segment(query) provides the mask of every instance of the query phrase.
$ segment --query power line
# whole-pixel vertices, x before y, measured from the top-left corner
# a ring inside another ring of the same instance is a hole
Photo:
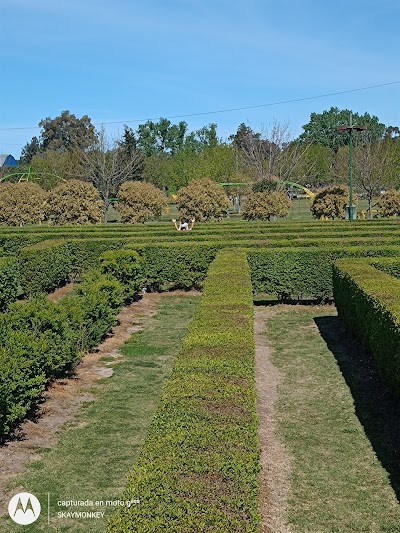
[[[218,110],[185,114],[167,116],[166,119],[186,118],[198,116],[227,113],[237,111],[247,110],[268,107],[311,100],[351,93],[363,91],[397,84],[400,84],[400,80],[396,81],[379,84],[358,88],[323,94],[306,97],[273,102],[263,104]],[[105,125],[122,124],[135,123],[158,120],[161,117],[156,117],[152,118],[133,119],[120,121],[111,121],[93,122],[94,125]],[[33,126],[31,127],[16,127],[0,128],[0,131],[25,130],[40,129],[39,126]]]

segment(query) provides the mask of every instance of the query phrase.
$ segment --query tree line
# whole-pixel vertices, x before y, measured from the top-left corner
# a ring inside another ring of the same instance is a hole
[[[346,183],[348,174],[348,133],[340,132],[338,126],[349,124],[350,111],[333,107],[321,113],[312,113],[309,122],[303,126],[303,132],[297,138],[293,137],[288,123],[275,122],[257,131],[242,123],[226,141],[218,137],[216,124],[212,123],[195,131],[189,131],[187,123],[182,120],[176,124],[165,118],[154,121],[149,120],[134,130],[126,125],[120,138],[111,141],[103,128],[96,130],[88,115],[78,118],[67,110],[54,118],[48,117],[39,122],[40,134],[24,146],[20,160],[20,172],[29,167],[43,188],[50,190],[62,179],[78,179],[90,182],[96,187],[104,204],[104,218],[110,201],[124,181],[145,181],[171,194],[194,180],[206,177],[216,182],[262,182],[270,180],[293,181],[314,189],[330,184]],[[399,189],[400,163],[400,131],[398,127],[385,125],[375,115],[352,113],[353,123],[366,126],[367,130],[353,134],[353,166],[354,184],[358,193],[368,199],[371,208],[374,199],[382,189]]]

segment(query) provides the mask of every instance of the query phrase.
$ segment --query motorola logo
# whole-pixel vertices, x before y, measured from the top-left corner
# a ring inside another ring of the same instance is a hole
[[[29,525],[36,521],[40,514],[41,508],[39,500],[32,494],[26,492],[22,492],[15,495],[10,501],[8,507],[9,515],[13,521],[20,525]]]

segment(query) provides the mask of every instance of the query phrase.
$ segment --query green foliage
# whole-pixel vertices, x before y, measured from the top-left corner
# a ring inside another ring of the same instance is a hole
[[[400,248],[393,246],[340,246],[334,247],[330,244],[319,243],[315,246],[300,248],[275,248],[247,252],[251,272],[253,291],[257,293],[275,294],[279,299],[294,299],[298,298],[315,299],[320,301],[329,299],[333,297],[332,277],[332,266],[336,259],[343,258],[377,256],[400,256]]]
[[[41,292],[49,292],[69,281],[73,269],[74,253],[73,249],[69,243],[64,241],[44,241],[44,242],[23,248],[20,252],[19,258],[21,277],[21,284],[24,294],[31,295],[37,294]]]
[[[48,207],[47,202],[48,195],[37,183],[22,181],[24,182],[12,183],[8,182],[0,184],[0,224],[12,226],[21,226],[27,224],[39,224],[45,219]]]
[[[170,378],[164,386],[162,398],[138,462],[130,474],[127,487],[121,499],[126,500],[139,497],[147,504],[122,508],[110,519],[107,533],[124,533],[134,528],[138,533],[151,531],[155,527],[161,531],[181,531],[197,533],[209,531],[230,532],[256,532],[259,521],[257,506],[258,480],[257,423],[254,378],[253,306],[249,274],[245,253],[223,252],[211,265],[203,296],[192,321]]]
[[[319,191],[314,198],[310,208],[314,218],[326,217],[333,220],[334,218],[344,219],[346,215],[346,207],[349,203],[349,192],[347,187],[342,185],[332,185]],[[353,203],[357,203],[357,198],[355,194],[353,194]]]
[[[96,188],[90,183],[74,179],[62,182],[58,185],[50,192],[49,199],[49,215],[52,223],[59,225],[69,225],[95,224],[101,222],[103,207],[103,203]]]
[[[28,301],[22,305],[19,303],[11,304],[7,313],[0,315],[0,373],[2,377],[0,381],[0,439],[14,427],[40,399],[42,393],[48,381],[54,377],[62,374],[78,362],[82,351],[98,344],[114,323],[117,313],[123,302],[123,288],[119,282],[93,271],[80,285],[75,294],[69,295],[58,303],[50,302],[43,298]]]
[[[118,192],[118,200],[116,207],[121,217],[121,222],[136,223],[142,223],[148,220],[160,217],[162,209],[166,204],[166,197],[159,189],[148,183],[136,181],[128,181],[122,184]]]
[[[177,203],[182,217],[190,219],[194,217],[198,221],[207,221],[216,218],[218,219],[224,217],[229,206],[229,202],[223,189],[210,179],[205,178],[192,181],[188,186],[180,189],[177,194]]]
[[[73,333],[74,343],[78,350],[85,350],[97,345],[115,322],[115,319],[124,300],[124,287],[116,280],[105,274],[101,274],[96,270],[92,270],[85,275],[81,284],[79,284],[74,294],[66,296],[61,303],[64,310]]]
[[[336,262],[333,271],[333,281],[335,301],[339,316],[371,351],[375,358],[382,374],[386,380],[399,394],[400,392],[400,280],[374,268],[371,263],[385,263],[385,260],[374,259],[370,260],[342,260]]]
[[[192,288],[200,289],[203,285],[210,264],[214,259],[217,253],[220,249],[222,245],[204,245],[200,243],[187,245],[148,245],[137,248],[145,263],[145,268],[146,286],[153,290],[159,290],[162,288],[172,288],[188,290]],[[133,244],[128,244],[130,248],[137,247]]]
[[[252,191],[256,193],[266,193],[273,192],[277,191],[278,183],[277,181],[269,179],[263,179],[254,183],[252,187]]]
[[[378,210],[379,214],[383,217],[392,217],[400,215],[400,192],[396,190],[389,190],[382,194],[377,203]]]
[[[271,192],[253,192],[248,194],[243,205],[242,213],[245,220],[252,220],[257,219],[270,221],[271,217],[285,217],[289,212],[291,206],[291,202],[284,192],[273,191]]]
[[[124,249],[125,250],[107,251],[100,255],[100,271],[111,276],[119,281],[123,285],[126,299],[131,298],[143,288],[145,280],[145,264],[144,260],[136,251],[132,250]]]
[[[10,303],[14,302],[20,293],[21,291],[19,265],[18,260],[14,257],[0,257],[0,312],[4,311]]]
[[[338,126],[345,125],[349,125],[350,110],[340,110],[336,107],[331,107],[330,109],[321,113],[311,113],[309,123],[303,126],[304,132],[300,135],[299,140],[303,142],[321,145],[330,149],[336,153],[340,147],[348,144],[348,134],[338,131]],[[369,115],[367,112],[361,115],[352,111],[352,123],[355,125],[366,125],[370,140],[374,142],[383,138],[386,128],[384,124],[380,123],[378,117]],[[361,136],[360,132],[354,132],[354,139],[356,143]]]

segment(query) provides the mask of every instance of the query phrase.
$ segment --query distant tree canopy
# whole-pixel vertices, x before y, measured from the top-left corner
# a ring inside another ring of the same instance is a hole
[[[42,153],[48,150],[57,151],[68,151],[76,149],[85,149],[92,145],[95,140],[95,128],[91,123],[91,119],[86,115],[79,119],[67,110],[53,119],[48,117],[38,122],[41,129],[40,137],[33,137],[30,143],[27,143],[22,150],[21,157],[22,164],[29,164],[35,155]]]
[[[302,142],[316,144],[329,148],[336,153],[340,147],[348,144],[348,134],[338,131],[338,126],[349,125],[349,120],[351,111],[347,109],[341,110],[336,107],[331,107],[330,109],[321,113],[311,113],[309,122],[303,126],[304,131],[298,139]],[[386,126],[382,123],[380,123],[378,117],[372,116],[367,112],[362,115],[352,111],[352,121],[353,125],[366,125],[369,138],[372,142],[378,141],[384,137],[386,130]],[[357,141],[361,134],[354,131],[354,140]]]

